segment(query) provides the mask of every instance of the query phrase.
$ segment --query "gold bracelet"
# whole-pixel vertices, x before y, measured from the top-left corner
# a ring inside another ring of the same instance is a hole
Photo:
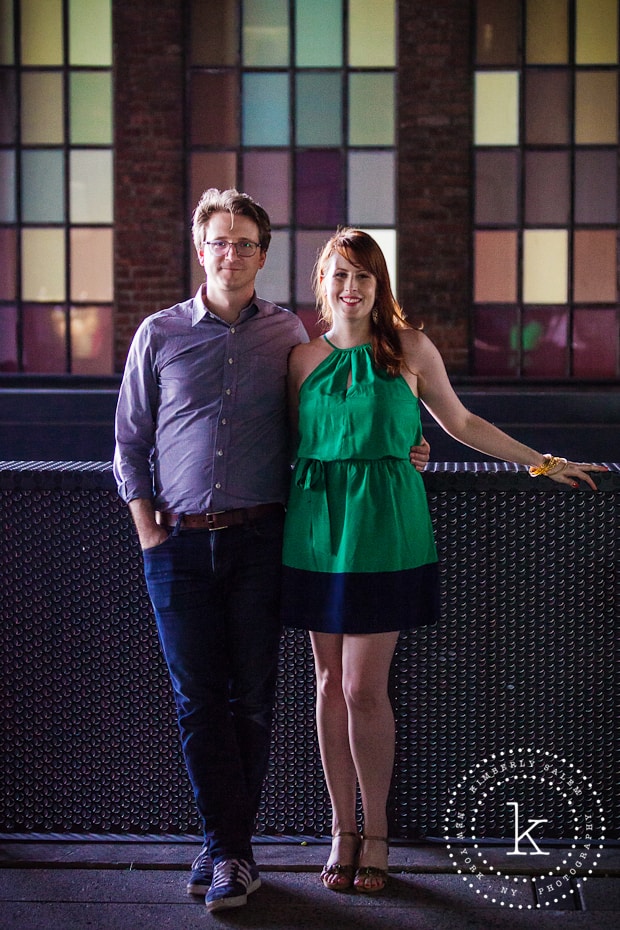
[[[559,457],[548,454],[543,455],[544,463],[538,466],[531,466],[529,469],[529,474],[534,477],[548,475],[556,470],[561,471],[565,468],[568,463],[566,458]]]

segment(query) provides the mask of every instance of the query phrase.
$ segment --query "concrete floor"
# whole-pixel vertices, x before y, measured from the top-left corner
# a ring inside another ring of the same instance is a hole
[[[556,870],[558,877],[541,879],[534,869],[505,859],[506,850],[496,848],[483,852],[492,874],[474,878],[456,873],[464,853],[450,854],[443,845],[407,846],[393,844],[390,854],[390,881],[384,893],[374,897],[352,893],[336,894],[323,889],[318,874],[327,854],[327,843],[290,839],[280,842],[258,841],[254,849],[264,884],[250,898],[247,906],[210,915],[201,899],[186,895],[187,867],[201,846],[192,842],[33,840],[0,840],[0,928],[15,930],[189,930],[218,925],[274,930],[388,930],[509,930],[574,928],[578,930],[605,930],[620,927],[620,848],[608,848],[598,854],[592,872],[585,882],[564,879],[564,867],[572,852],[556,848],[544,867]]]

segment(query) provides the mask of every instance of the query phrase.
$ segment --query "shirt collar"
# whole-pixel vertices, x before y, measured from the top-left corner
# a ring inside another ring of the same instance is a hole
[[[192,302],[192,327],[206,317],[208,317],[218,322],[224,322],[215,314],[210,311],[204,302],[203,295],[204,284],[201,284]],[[254,293],[252,299],[248,305],[241,311],[237,322],[242,323],[259,313],[259,308],[256,302],[256,294]]]

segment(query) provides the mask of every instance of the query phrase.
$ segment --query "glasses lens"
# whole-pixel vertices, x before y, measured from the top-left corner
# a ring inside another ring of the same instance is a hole
[[[253,242],[244,240],[234,243],[229,242],[226,240],[214,240],[207,243],[212,253],[217,256],[223,256],[227,254],[232,245],[238,257],[252,257],[255,253],[257,249],[257,244]]]

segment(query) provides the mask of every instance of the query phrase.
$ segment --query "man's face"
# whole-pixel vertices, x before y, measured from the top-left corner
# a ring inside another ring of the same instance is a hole
[[[205,230],[205,240],[198,253],[198,257],[207,277],[207,293],[213,288],[226,292],[245,291],[253,291],[255,278],[258,271],[264,265],[266,254],[259,246],[252,257],[240,257],[232,245],[223,255],[214,255],[206,242],[221,241],[236,243],[244,241],[259,244],[259,231],[255,222],[248,217],[241,215],[231,215],[227,212],[217,212],[210,218]]]

